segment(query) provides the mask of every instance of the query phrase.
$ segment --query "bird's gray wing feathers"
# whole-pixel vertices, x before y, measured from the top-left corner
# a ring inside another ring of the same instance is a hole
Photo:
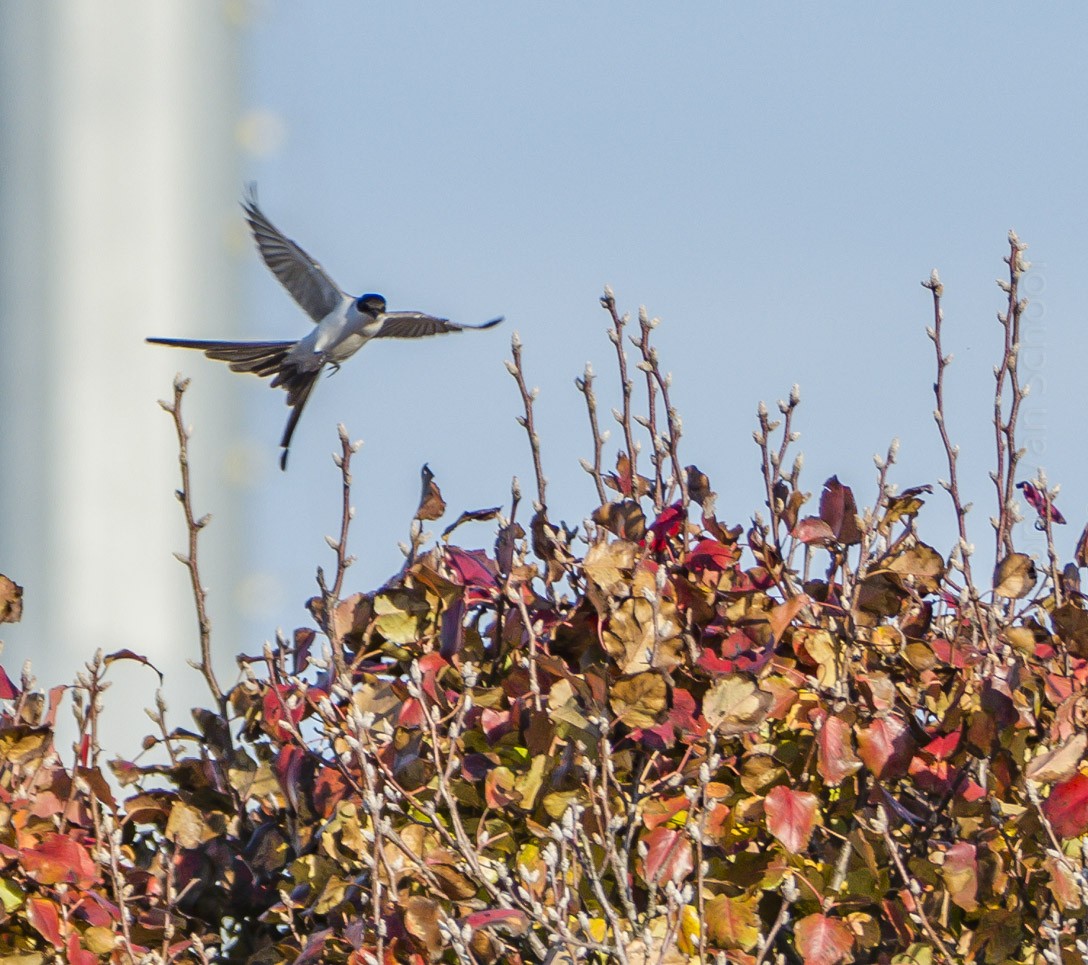
[[[479,325],[459,324],[446,319],[417,312],[384,312],[380,329],[373,337],[410,338],[423,337],[471,329],[486,329],[499,324],[504,318],[498,317]]]
[[[196,340],[172,338],[147,338],[149,343],[199,350],[212,359],[226,361],[232,371],[253,373],[261,377],[273,375],[279,371],[288,352],[296,343],[289,341],[258,341],[236,342],[209,340]]]
[[[291,295],[316,324],[340,303],[342,292],[317,261],[293,241],[285,236],[271,223],[258,206],[254,186],[250,185],[242,205],[249,225],[264,262]]]

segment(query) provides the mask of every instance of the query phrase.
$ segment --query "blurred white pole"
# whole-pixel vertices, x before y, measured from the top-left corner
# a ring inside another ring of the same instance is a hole
[[[0,4],[0,570],[26,587],[24,623],[2,628],[7,648],[0,660],[13,676],[28,657],[43,687],[66,682],[95,649],[132,648],[169,671],[168,694],[207,701],[185,660],[196,657],[195,617],[183,567],[170,554],[186,546],[174,491],[179,481],[174,430],[156,400],[170,397],[173,373],[181,368],[196,377],[184,406],[193,429],[195,510],[218,516],[203,538],[204,568],[224,685],[234,679],[232,655],[240,650],[231,596],[240,577],[241,541],[228,535],[242,499],[229,471],[241,421],[234,380],[202,377],[196,356],[144,345],[145,335],[230,334],[240,330],[241,180],[235,131],[239,106],[240,30],[230,17],[237,5],[211,0],[8,0]],[[118,685],[139,680],[138,706],[149,706],[157,679],[132,667]],[[133,704],[112,716],[133,741]],[[185,703],[173,713],[173,724],[190,725]]]

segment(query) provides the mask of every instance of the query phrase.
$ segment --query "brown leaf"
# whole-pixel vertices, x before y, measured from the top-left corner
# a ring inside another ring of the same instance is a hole
[[[799,594],[790,598],[784,602],[772,608],[768,619],[775,641],[780,640],[787,628],[793,620],[811,601],[805,594]]]
[[[646,596],[651,593],[657,594],[652,574],[639,569],[632,582],[633,596],[623,602],[610,616],[605,630],[601,635],[601,641],[609,654],[616,662],[621,673],[629,675],[650,669],[670,671],[680,663],[683,644],[680,620],[675,602],[664,596],[658,598],[656,608]]]
[[[1074,560],[1079,567],[1083,568],[1088,567],[1088,525],[1086,525],[1079,538],[1075,549]]]
[[[1025,773],[1028,779],[1041,783],[1054,783],[1067,780],[1075,774],[1088,746],[1088,735],[1081,730],[1060,745],[1034,757],[1027,765]]]
[[[667,709],[668,699],[668,686],[666,680],[658,672],[648,671],[618,680],[612,687],[610,693],[610,704],[616,716],[631,728],[645,728],[652,727],[660,721]]]
[[[999,562],[995,570],[993,580],[995,595],[1011,599],[1021,599],[1027,596],[1035,586],[1038,577],[1035,565],[1030,557],[1021,553],[1012,553]]]
[[[732,674],[716,680],[708,690],[703,699],[703,714],[708,724],[723,735],[730,736],[749,732],[758,728],[765,719],[773,700],[773,695],[761,689],[754,680],[744,674]]]
[[[918,497],[924,493],[932,493],[933,489],[931,485],[910,488],[899,494],[890,498],[888,502],[885,514],[879,524],[880,532],[888,533],[895,522],[903,518],[914,517],[925,503]]]
[[[403,905],[404,924],[408,932],[422,942],[432,957],[436,958],[441,953],[444,943],[439,926],[439,906],[436,901],[419,895],[407,897]]]
[[[886,564],[891,571],[905,577],[911,577],[922,595],[937,593],[945,574],[945,564],[943,558],[935,549],[922,542],[910,547]]]
[[[635,543],[620,539],[609,542],[600,542],[590,547],[585,556],[583,569],[587,577],[608,596],[627,596],[629,592],[628,587],[638,552],[638,548]],[[627,587],[628,592],[622,592]]]
[[[21,621],[22,611],[23,588],[6,576],[0,574],[0,623],[15,623]]]
[[[434,474],[425,463],[421,470],[421,495],[419,504],[414,518],[420,520],[434,520],[440,518],[445,512],[446,504],[437,485],[434,481]]]
[[[1053,612],[1052,617],[1055,633],[1063,641],[1074,656],[1083,657],[1088,656],[1088,612],[1072,603],[1066,603]]]
[[[688,465],[685,470],[687,478],[687,485],[690,498],[702,508],[706,500],[711,499],[716,495],[711,488],[709,478],[694,465]]]
[[[463,511],[454,522],[447,527],[442,533],[442,538],[446,539],[459,527],[464,523],[486,521],[493,519],[498,515],[503,507],[498,506],[481,509],[468,511]]]
[[[591,517],[595,523],[622,539],[637,542],[641,541],[646,533],[646,521],[645,516],[637,501],[629,498],[618,502],[609,502],[595,509]]]

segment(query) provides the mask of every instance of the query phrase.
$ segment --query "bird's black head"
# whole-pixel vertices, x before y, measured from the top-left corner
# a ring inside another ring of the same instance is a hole
[[[382,295],[373,293],[368,293],[360,296],[356,301],[356,308],[360,313],[373,314],[378,314],[386,311],[386,300]]]

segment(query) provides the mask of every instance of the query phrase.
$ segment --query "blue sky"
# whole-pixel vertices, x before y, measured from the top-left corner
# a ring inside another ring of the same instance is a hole
[[[505,313],[500,329],[419,343],[374,343],[321,385],[300,425],[287,474],[274,466],[285,411],[281,397],[254,381],[247,395],[253,438],[268,454],[247,521],[258,584],[247,611],[255,638],[305,623],[315,564],[332,565],[323,537],[338,527],[338,478],[329,458],[338,421],[366,443],[357,458],[351,589],[371,589],[395,572],[418,494],[420,465],[431,464],[451,512],[506,502],[514,474],[529,491],[532,472],[514,385],[504,367],[513,330],[521,332],[529,381],[540,388],[538,415],[553,515],[580,521],[595,505],[593,485],[577,464],[590,450],[582,400],[572,381],[593,360],[605,409],[619,400],[599,293],[610,283],[622,308],[661,316],[657,340],[684,422],[683,458],[711,474],[722,520],[745,523],[762,505],[757,453],[751,437],[757,403],[803,391],[798,420],[810,492],[835,472],[870,506],[876,493],[871,456],[901,438],[899,485],[933,482],[947,473],[934,426],[930,296],[918,284],[937,266],[946,285],[950,432],[961,447],[975,542],[989,548],[992,368],[1000,341],[998,287],[1010,226],[1030,245],[1035,391],[1026,406],[1033,423],[1025,477],[1040,463],[1063,488],[1060,504],[1071,523],[1061,545],[1069,553],[1085,517],[1082,364],[1088,353],[1088,158],[1087,9],[970,3],[898,6],[669,4],[421,4],[288,3],[257,3],[246,33],[245,109],[277,114],[286,133],[278,150],[244,159],[244,176],[259,181],[264,210],[351,291],[381,291],[393,307],[422,309],[470,322]],[[309,324],[253,255],[246,270],[250,310],[240,334],[255,338],[297,337]],[[923,535],[946,551],[952,540],[951,515],[937,496],[920,519]],[[485,523],[461,532],[462,545],[490,545],[493,531]]]

